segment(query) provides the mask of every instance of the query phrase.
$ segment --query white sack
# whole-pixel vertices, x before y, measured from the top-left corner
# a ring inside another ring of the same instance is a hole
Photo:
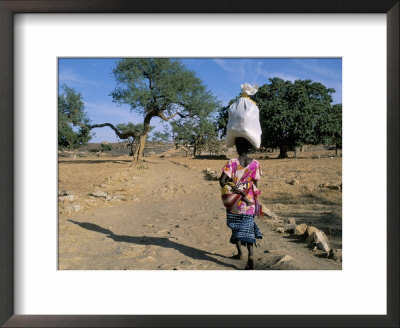
[[[245,97],[240,97],[236,102],[231,105],[228,111],[227,137],[226,142],[227,147],[233,147],[235,144],[235,138],[240,137],[246,138],[257,150],[260,146],[261,140],[261,128],[259,120],[259,109],[257,105],[251,100]]]

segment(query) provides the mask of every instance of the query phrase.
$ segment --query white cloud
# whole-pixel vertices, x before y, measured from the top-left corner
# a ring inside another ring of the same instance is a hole
[[[278,77],[287,80],[294,81],[300,78],[300,76],[291,74],[291,73],[269,71],[264,68],[262,61],[255,61],[252,59],[213,59],[213,61],[225,71],[231,74],[232,81],[241,83],[246,82],[253,84],[263,85],[267,82],[269,78]]]
[[[301,67],[307,70],[320,76],[323,76],[329,78],[333,78],[338,79],[336,78],[340,77],[338,72],[333,70],[331,70],[325,67],[319,66],[317,60],[313,59],[301,60],[303,59],[299,59],[295,60],[295,63],[299,64]]]
[[[59,78],[59,84],[61,85],[65,83],[66,85],[70,84],[82,86],[83,85],[92,85],[97,87],[101,85],[101,83],[97,81],[89,79],[87,79],[75,73],[73,70],[66,69],[61,71],[59,71],[58,80]]]

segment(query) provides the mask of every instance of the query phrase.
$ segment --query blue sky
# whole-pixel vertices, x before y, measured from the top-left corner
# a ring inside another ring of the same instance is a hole
[[[240,84],[246,83],[262,85],[268,82],[268,78],[279,77],[285,80],[308,79],[322,83],[326,86],[337,90],[333,95],[333,103],[342,103],[342,60],[338,58],[190,58],[180,59],[187,68],[194,71],[197,75],[221,102],[225,105],[240,93]],[[103,123],[108,122],[114,124],[131,122],[136,123],[143,123],[143,117],[134,112],[130,112],[129,107],[125,105],[119,107],[113,102],[110,94],[116,85],[112,72],[119,58],[59,58],[59,86],[65,84],[79,92],[83,95],[86,112],[93,123]],[[100,142],[105,141],[116,142],[117,138],[114,132],[106,127],[93,130],[96,134],[90,142]],[[165,131],[162,122],[159,118],[153,118],[151,125],[155,126],[155,131]]]

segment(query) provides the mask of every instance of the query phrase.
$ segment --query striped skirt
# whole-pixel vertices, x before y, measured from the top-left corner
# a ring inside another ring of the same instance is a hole
[[[255,244],[255,239],[262,239],[262,235],[258,227],[254,221],[255,215],[241,214],[234,214],[227,210],[227,226],[232,230],[232,234],[230,240],[231,243],[236,244],[237,241],[240,241],[242,245],[247,245],[247,243],[251,244]]]

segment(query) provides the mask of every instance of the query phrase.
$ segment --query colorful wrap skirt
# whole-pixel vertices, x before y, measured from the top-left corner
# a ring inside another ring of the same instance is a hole
[[[237,241],[240,241],[242,245],[247,245],[247,243],[251,244],[255,244],[256,239],[262,239],[262,235],[260,230],[256,224],[254,220],[255,215],[243,214],[234,214],[227,210],[227,226],[232,230],[232,234],[230,240],[231,243],[236,244]]]

